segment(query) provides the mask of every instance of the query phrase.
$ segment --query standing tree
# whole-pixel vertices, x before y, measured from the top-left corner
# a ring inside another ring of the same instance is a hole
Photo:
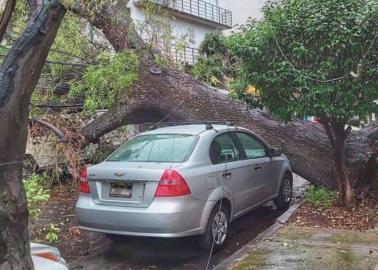
[[[0,270],[28,270],[33,268],[29,250],[28,217],[25,194],[22,182],[22,163],[25,156],[26,142],[28,129],[29,107],[30,97],[36,85],[48,54],[49,49],[53,42],[58,29],[65,12],[64,7],[56,0],[28,0],[30,11],[30,17],[27,25],[23,33],[15,43],[0,66],[0,233]],[[2,15],[0,25],[7,25],[11,15]],[[9,0],[7,5],[11,6],[14,1]]]
[[[345,162],[345,142],[351,131],[351,127],[348,123],[354,117],[365,118],[370,114],[377,111],[378,87],[378,2],[374,0],[328,0],[324,1],[302,0],[285,0],[277,2],[269,2],[264,9],[264,19],[230,38],[229,43],[235,54],[239,56],[242,68],[239,73],[239,79],[255,86],[260,91],[263,102],[270,111],[286,120],[308,116],[315,116],[324,127],[333,151],[334,163],[341,203],[349,206],[352,202],[352,191]]]

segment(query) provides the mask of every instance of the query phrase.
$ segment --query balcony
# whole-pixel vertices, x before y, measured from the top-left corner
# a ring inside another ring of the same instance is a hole
[[[135,0],[134,2],[136,6],[143,7],[147,1],[148,2],[163,6],[171,10],[176,16],[197,21],[216,28],[222,30],[224,30],[232,28],[232,12],[201,0]]]
[[[173,45],[172,47],[171,54],[171,58],[176,62],[174,63],[180,64],[186,66],[193,66],[197,63],[200,56],[199,50],[195,48],[190,47],[186,47],[182,49],[178,49],[177,47]]]
[[[155,49],[159,51],[161,55],[179,65],[192,67],[197,63],[200,56],[200,50],[192,47],[184,46],[178,46],[174,43],[170,44],[165,44],[161,42],[157,41],[153,41],[149,39],[143,39],[146,45],[151,46]]]

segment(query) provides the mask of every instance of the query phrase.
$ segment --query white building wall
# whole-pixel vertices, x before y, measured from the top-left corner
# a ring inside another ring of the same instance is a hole
[[[219,7],[232,11],[233,19],[233,25],[240,25],[245,24],[250,17],[257,19],[261,18],[261,10],[266,0],[204,0],[207,2],[214,4],[218,3]],[[172,27],[176,37],[180,38],[180,37],[189,33],[193,33],[192,39],[188,46],[198,48],[206,35],[207,34],[216,31],[215,27],[208,26],[202,23],[192,19],[176,18],[172,23]],[[143,8],[136,7],[133,0],[129,2],[129,7],[131,11],[131,17],[136,21],[144,21],[144,17]],[[230,33],[231,30],[224,31],[225,34]]]
[[[172,29],[176,37],[179,38],[188,34],[192,34],[191,36],[192,38],[187,46],[195,48],[199,48],[206,35],[207,34],[215,31],[215,27],[208,26],[194,20],[180,18],[176,18],[176,19],[172,21]],[[144,13],[142,8],[135,6],[134,1],[129,1],[129,7],[131,12],[131,16],[135,22],[144,21],[145,17]]]

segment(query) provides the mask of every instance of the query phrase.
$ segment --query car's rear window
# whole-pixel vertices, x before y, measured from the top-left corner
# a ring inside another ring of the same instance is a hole
[[[176,134],[156,134],[152,135],[142,135],[134,138],[125,144],[106,160],[108,161],[131,162],[160,162],[181,163],[187,160],[191,154],[197,142],[197,136]]]

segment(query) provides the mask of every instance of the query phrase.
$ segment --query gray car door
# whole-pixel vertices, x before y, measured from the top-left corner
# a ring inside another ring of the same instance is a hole
[[[241,159],[244,159],[243,174],[246,178],[244,189],[249,192],[247,209],[273,196],[275,192],[277,183],[277,173],[268,154],[267,146],[263,142],[253,135],[247,132],[241,132],[243,131],[233,133],[233,138],[241,152]]]
[[[246,178],[242,167],[245,166],[245,160],[240,160],[240,153],[232,140],[229,132],[218,135],[214,138],[210,147],[210,158],[213,164],[213,168],[216,173],[218,182],[226,188],[231,194],[233,201],[234,213],[237,213],[243,210],[249,203],[249,195],[245,188],[246,184]]]

